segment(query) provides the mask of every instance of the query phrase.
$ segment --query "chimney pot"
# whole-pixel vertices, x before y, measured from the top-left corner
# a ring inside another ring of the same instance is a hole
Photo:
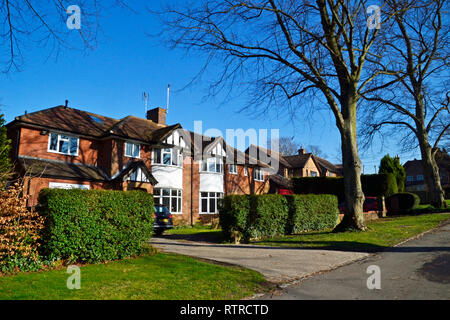
[[[166,110],[162,108],[154,108],[156,109],[149,110],[147,113],[147,119],[159,124],[165,125],[166,123]]]
[[[303,155],[306,154],[306,151],[303,147],[298,150],[299,155]]]

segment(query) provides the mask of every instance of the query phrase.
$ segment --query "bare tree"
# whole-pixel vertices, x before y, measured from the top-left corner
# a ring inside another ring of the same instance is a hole
[[[63,49],[92,49],[96,46],[98,31],[100,30],[99,17],[102,10],[106,8],[105,2],[95,0],[83,0],[79,1],[57,0],[44,1],[32,0],[0,0],[0,72],[7,73],[20,70],[26,57],[25,51],[35,47],[42,47],[48,49],[48,57],[53,56],[57,57]],[[72,12],[66,11],[74,3],[81,9],[81,29],[68,29],[67,21]],[[110,5],[126,5],[122,0],[108,1]]]
[[[300,147],[300,143],[299,145],[293,138],[286,137],[282,137],[276,140],[272,140],[272,144],[274,143],[278,143],[278,149],[280,153],[286,156],[293,155],[297,154]]]
[[[319,0],[314,1],[302,0],[203,0],[183,4],[170,5],[160,13],[167,28],[163,33],[173,47],[197,51],[206,55],[205,71],[214,62],[214,71],[219,66],[223,67],[222,72],[216,75],[216,81],[210,86],[210,95],[223,91],[232,94],[233,90],[247,93],[250,98],[248,107],[260,113],[285,105],[289,112],[306,106],[308,101],[315,102],[315,108],[325,105],[333,114],[341,136],[347,213],[334,231],[353,229],[366,230],[362,213],[364,198],[360,181],[361,165],[357,141],[357,107],[361,97],[359,93],[378,76],[391,71],[385,70],[374,72],[365,66],[378,60],[379,52],[373,51],[380,29],[367,27],[368,16],[367,11],[371,1]],[[377,28],[391,18],[392,13],[385,12]]]
[[[310,152],[316,156],[324,158],[326,158],[329,156],[325,153],[324,153],[320,147],[316,145],[308,145],[307,147],[307,151]]]
[[[387,134],[391,137],[399,137],[405,150],[419,147],[421,152],[425,179],[434,207],[446,207],[443,189],[440,182],[439,170],[435,158],[439,143],[448,143],[450,122],[449,101],[450,97],[448,68],[449,64],[449,40],[448,36],[450,32],[448,21],[443,16],[449,10],[448,1],[442,0],[401,1],[388,0],[388,5],[399,12],[392,21],[391,33],[385,34],[386,40],[382,49],[386,52],[383,59],[377,62],[381,70],[388,68],[398,72],[377,79],[378,83],[376,88],[369,87],[362,95],[370,102],[363,134],[366,138],[366,143],[371,143],[376,133]],[[389,87],[384,87],[383,83],[390,83]],[[392,86],[391,80],[398,81]]]

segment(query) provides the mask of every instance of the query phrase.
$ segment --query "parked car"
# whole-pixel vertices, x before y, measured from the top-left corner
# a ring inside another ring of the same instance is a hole
[[[379,211],[378,203],[378,199],[375,197],[366,197],[366,198],[363,205],[363,210],[364,212],[375,211]],[[344,214],[346,209],[345,206],[345,202],[339,204],[339,212],[342,214]]]
[[[169,210],[164,206],[162,205],[155,205],[155,212],[154,219],[155,217],[154,227],[154,231],[156,235],[162,235],[165,231],[173,228],[173,217]]]

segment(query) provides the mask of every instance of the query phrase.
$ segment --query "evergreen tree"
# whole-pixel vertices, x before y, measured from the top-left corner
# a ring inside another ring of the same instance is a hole
[[[387,174],[389,173],[394,175],[395,176],[398,188],[398,192],[403,192],[404,190],[404,184],[406,176],[405,168],[401,165],[399,157],[391,158],[389,154],[387,155],[381,159],[379,173],[382,174],[384,173]]]

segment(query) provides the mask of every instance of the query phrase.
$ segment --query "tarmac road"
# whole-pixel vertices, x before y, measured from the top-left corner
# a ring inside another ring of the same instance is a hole
[[[400,299],[414,300],[418,299],[433,300],[450,300],[450,221],[448,223],[417,238],[377,254],[371,255],[361,260],[328,272],[310,277],[287,287],[277,293],[265,296],[257,299],[306,300],[328,299],[365,300],[391,300]],[[380,271],[380,289],[368,289],[367,280],[371,277],[370,284],[376,284],[373,271],[369,274],[366,269],[371,266],[378,266]]]

